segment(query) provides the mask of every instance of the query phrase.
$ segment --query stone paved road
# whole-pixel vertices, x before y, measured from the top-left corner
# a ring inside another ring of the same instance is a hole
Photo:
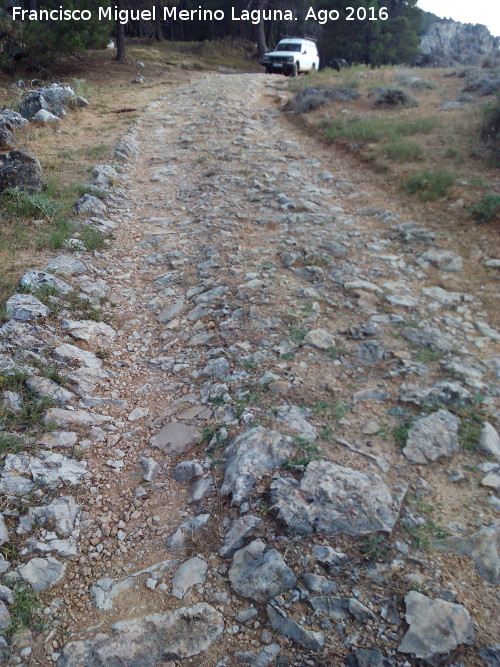
[[[65,665],[224,665],[341,665],[352,652],[349,664],[410,665],[415,657],[436,665],[459,646],[464,665],[484,664],[476,653],[493,642],[494,586],[500,577],[500,562],[496,551],[500,444],[496,428],[499,422],[500,335],[488,321],[480,295],[467,291],[472,262],[449,249],[446,236],[374,204],[373,194],[346,177],[342,165],[324,161],[321,148],[289,126],[274,103],[284,81],[275,76],[211,74],[150,104],[120,148],[130,153],[121,176],[112,176],[106,212],[96,212],[95,225],[113,230],[114,240],[106,252],[78,255],[86,265],[65,278],[76,290],[107,299],[111,328],[78,323],[70,312],[43,344],[70,376],[72,392],[49,414],[62,428],[42,443],[67,458],[49,463],[60,472],[55,483],[84,484],[86,493],[66,489],[64,508],[57,506],[58,536],[40,527],[53,525],[37,515],[23,523],[32,565],[20,575],[34,585],[50,564],[51,580],[42,584],[67,630],[75,635],[64,649],[60,633],[35,645],[32,657]],[[9,460],[0,483],[10,493],[25,494],[18,473],[39,481],[49,462],[42,455]],[[464,438],[473,426],[482,433],[480,450],[464,450]],[[12,332],[2,326],[5,352],[13,354]],[[76,442],[82,462],[69,457]],[[484,396],[480,422],[475,401]],[[66,534],[60,523],[70,515]]]

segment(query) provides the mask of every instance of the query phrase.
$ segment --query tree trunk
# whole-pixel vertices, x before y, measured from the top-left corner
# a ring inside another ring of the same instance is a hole
[[[256,28],[257,54],[259,61],[262,61],[263,57],[267,50],[265,32],[265,25],[262,18]],[[257,5],[257,9],[261,11],[264,9],[267,3],[267,0],[258,0]]]
[[[121,62],[125,62],[125,32],[124,25],[117,20],[116,25],[116,43],[117,51],[116,60]],[[123,0],[115,0],[115,6],[118,11],[124,9],[124,4]]]

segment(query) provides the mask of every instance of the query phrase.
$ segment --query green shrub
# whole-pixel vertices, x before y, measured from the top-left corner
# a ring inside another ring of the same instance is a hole
[[[469,210],[472,214],[474,218],[480,222],[489,222],[491,221],[500,215],[500,195],[485,195],[481,200],[470,206]]]
[[[7,188],[2,192],[1,199],[1,204],[12,214],[19,217],[42,216],[51,219],[61,208],[59,204],[42,193],[32,194],[28,194],[12,188]]]
[[[434,200],[447,195],[450,188],[454,185],[456,178],[454,173],[446,169],[442,169],[435,171],[427,169],[413,174],[404,184],[404,189],[410,194],[416,194],[422,201]]]
[[[395,141],[385,145],[383,149],[384,155],[388,158],[399,162],[403,162],[417,160],[423,158],[423,151],[420,145],[414,142],[408,141]]]

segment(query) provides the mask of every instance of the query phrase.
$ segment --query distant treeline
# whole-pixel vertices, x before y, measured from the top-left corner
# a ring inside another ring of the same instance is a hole
[[[71,0],[64,3],[64,10],[85,11],[93,16],[87,20],[53,20],[49,21],[23,20],[12,20],[12,7],[19,7],[32,11],[61,8],[61,0],[0,0],[0,37],[1,63],[4,68],[11,66],[13,61],[25,60],[33,64],[46,64],[62,54],[74,55],[91,48],[103,47],[112,36],[118,41],[119,57],[124,57],[123,36],[132,36],[155,40],[198,41],[234,38],[254,41],[258,47],[259,56],[267,49],[272,48],[281,37],[307,34],[317,38],[323,65],[341,57],[350,63],[362,63],[375,67],[386,64],[409,63],[417,53],[421,34],[438,18],[419,9],[416,0],[181,0],[175,2],[153,2],[146,0]],[[156,17],[131,20],[125,24],[98,20],[98,8],[108,6],[122,10],[150,10],[153,6],[157,7]],[[222,10],[224,17],[217,20],[184,20],[172,18],[173,14],[165,21],[163,8],[176,6],[178,17],[182,11],[190,11],[199,9]],[[247,11],[269,16],[269,10],[279,17],[261,21],[233,20],[234,15],[240,16]],[[315,14],[331,20],[304,20],[311,7]],[[292,12],[293,20],[283,20],[275,10]]]

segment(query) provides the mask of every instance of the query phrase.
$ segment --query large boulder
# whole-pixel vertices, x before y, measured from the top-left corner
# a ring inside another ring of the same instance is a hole
[[[44,110],[56,116],[60,117],[66,114],[69,106],[80,106],[77,96],[71,87],[56,83],[39,89],[29,94],[20,105],[20,113],[27,118],[33,118],[40,110]]]
[[[16,188],[23,192],[32,194],[41,191],[44,186],[42,175],[42,171],[40,163],[36,157],[27,151],[19,149],[13,149],[4,154],[0,154],[0,192],[8,188]]]
[[[276,478],[271,485],[271,510],[292,534],[309,535],[314,532],[330,534],[341,533],[356,536],[369,535],[376,531],[391,532],[399,514],[401,499],[393,497],[389,488],[380,476],[374,473],[367,473],[340,466],[324,459],[310,462],[300,483],[293,478]]]

